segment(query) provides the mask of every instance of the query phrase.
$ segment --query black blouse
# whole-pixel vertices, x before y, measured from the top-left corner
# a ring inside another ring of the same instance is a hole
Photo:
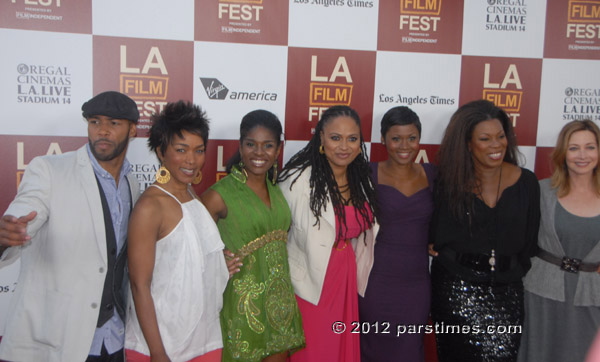
[[[439,252],[438,261],[449,271],[467,280],[476,281],[490,280],[490,275],[485,276],[457,261],[457,255],[490,255],[493,248],[496,256],[512,256],[518,262],[511,264],[511,268],[495,271],[493,277],[497,282],[512,282],[519,281],[526,273],[531,266],[530,258],[537,252],[537,242],[540,219],[540,192],[538,180],[532,172],[522,168],[521,175],[516,183],[505,189],[494,208],[489,208],[480,198],[474,197],[473,215],[467,214],[463,221],[457,220],[451,213],[446,200],[435,199],[436,207],[432,219],[430,239],[434,244],[434,249]]]

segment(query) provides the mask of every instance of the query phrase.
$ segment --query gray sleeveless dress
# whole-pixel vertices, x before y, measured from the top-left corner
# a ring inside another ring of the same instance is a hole
[[[522,339],[518,362],[583,362],[590,346],[600,326],[600,308],[596,307],[574,306],[574,298],[579,274],[564,272],[565,284],[565,302],[556,301],[525,291],[525,323],[527,330]],[[580,217],[567,212],[558,201],[556,207],[554,224],[558,237],[567,256],[582,259],[596,246],[600,237],[600,215],[593,217]]]

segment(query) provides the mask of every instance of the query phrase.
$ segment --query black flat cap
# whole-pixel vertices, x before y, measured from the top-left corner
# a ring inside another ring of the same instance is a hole
[[[87,119],[92,116],[96,116],[101,115],[117,119],[127,119],[137,124],[139,117],[139,112],[136,103],[131,98],[124,94],[114,91],[106,91],[95,96],[82,105],[83,117]]]

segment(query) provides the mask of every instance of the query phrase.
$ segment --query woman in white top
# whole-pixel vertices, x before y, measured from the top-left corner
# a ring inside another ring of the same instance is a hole
[[[130,307],[127,318],[125,347],[127,361],[220,361],[222,345],[219,315],[222,305],[222,295],[228,280],[228,272],[223,252],[224,247],[215,224],[207,210],[197,198],[190,186],[191,182],[198,183],[201,179],[201,169],[205,161],[205,149],[208,136],[208,122],[203,111],[192,103],[180,102],[168,104],[160,114],[153,116],[153,123],[148,141],[151,150],[155,151],[161,163],[155,182],[143,194],[138,201],[130,217],[128,240],[129,245],[128,254],[131,284]]]

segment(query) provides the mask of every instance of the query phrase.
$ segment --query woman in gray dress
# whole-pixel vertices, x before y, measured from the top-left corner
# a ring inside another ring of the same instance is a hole
[[[525,292],[525,321],[518,361],[571,362],[584,361],[586,353],[600,325],[600,275],[598,271],[600,260],[600,180],[598,170],[600,129],[591,120],[569,122],[565,125],[558,136],[557,144],[551,156],[554,169],[552,177],[541,181],[541,221],[538,240],[540,251],[532,260],[532,267],[524,279]]]

